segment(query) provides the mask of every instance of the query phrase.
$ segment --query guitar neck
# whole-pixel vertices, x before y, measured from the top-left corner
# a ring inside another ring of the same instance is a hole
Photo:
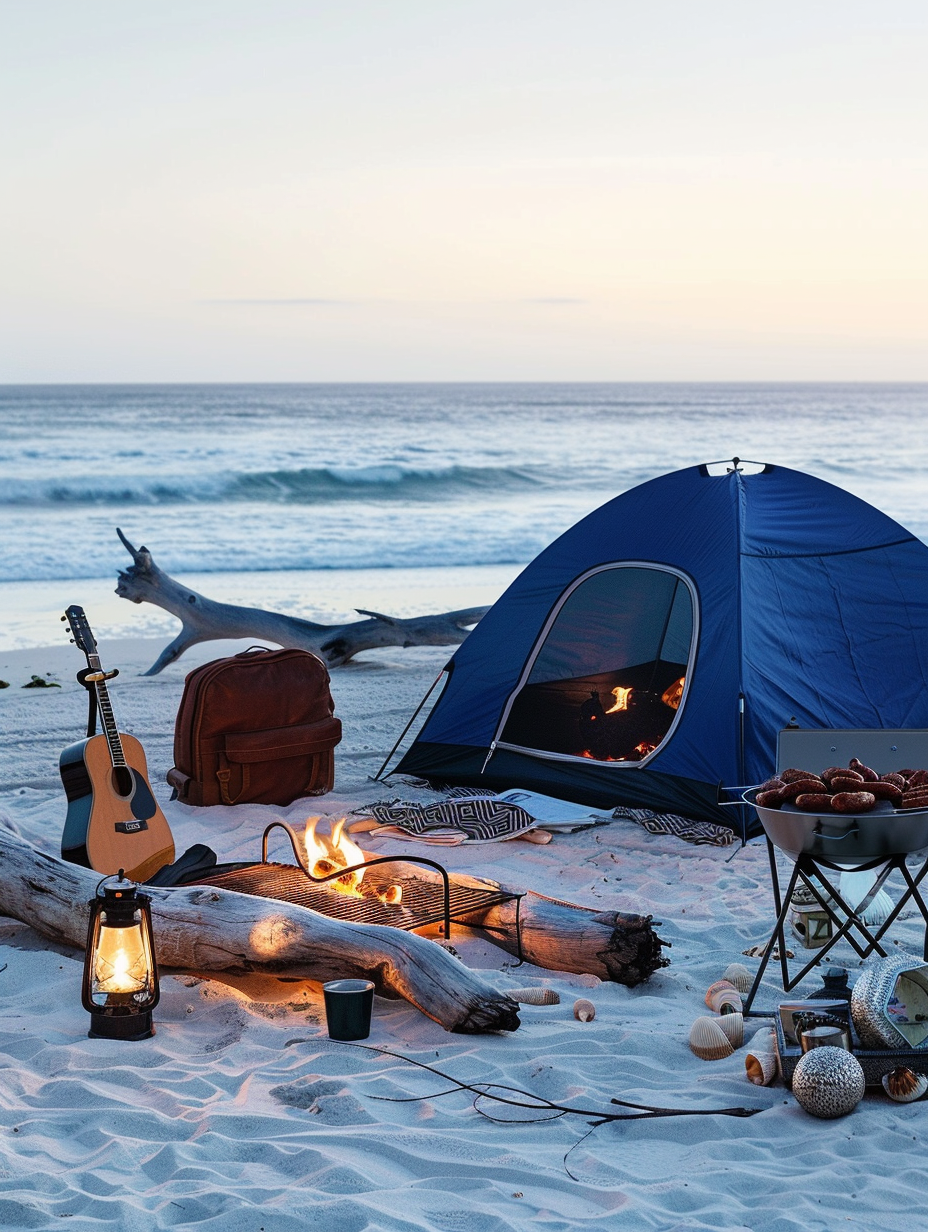
[[[112,763],[114,768],[125,767],[127,764],[120,736],[118,732],[105,680],[100,680],[94,683],[103,732],[106,738]],[[87,658],[88,664],[94,672],[102,671],[99,656],[88,654]]]

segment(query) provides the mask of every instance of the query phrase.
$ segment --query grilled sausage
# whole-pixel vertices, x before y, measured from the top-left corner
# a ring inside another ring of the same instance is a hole
[[[793,805],[801,811],[812,812],[832,812],[832,803],[833,797],[826,792],[808,792],[800,795],[793,800]]]
[[[867,812],[874,808],[876,803],[876,797],[868,791],[847,791],[838,793],[831,797],[832,808],[835,812],[846,813],[862,813]]]
[[[812,772],[793,768],[789,768],[779,773],[779,777],[783,783],[787,784],[804,779],[815,779],[818,777]]]
[[[879,776],[876,771],[867,766],[855,757],[849,763],[849,769],[859,773],[866,782],[874,782],[879,780]]]
[[[836,772],[830,776],[832,781],[842,779],[860,783],[865,782],[863,774],[852,768],[846,768]]]
[[[901,809],[928,809],[928,789],[906,792],[897,807]]]
[[[782,801],[779,787],[765,791],[760,791],[755,799],[756,804],[762,807],[779,807]]]
[[[778,777],[772,777],[761,784],[758,790],[760,792],[777,790],[784,786],[783,780]]]
[[[831,780],[829,784],[829,790],[834,794],[845,792],[851,792],[869,789],[869,785],[858,779],[854,779],[847,777],[836,777]]]
[[[881,776],[881,781],[898,787],[900,791],[904,790],[906,786],[906,780],[901,774],[893,772]]]
[[[892,783],[881,781],[875,782],[868,782],[866,786],[866,791],[873,795],[878,799],[887,799],[896,804],[904,797],[901,789]]]
[[[813,792],[827,793],[826,785],[819,779],[813,776],[801,780],[797,780],[786,783],[780,790],[780,798],[783,803],[796,798],[801,794]]]
[[[928,786],[928,770],[919,769],[908,778],[908,787],[911,788],[918,786]]]

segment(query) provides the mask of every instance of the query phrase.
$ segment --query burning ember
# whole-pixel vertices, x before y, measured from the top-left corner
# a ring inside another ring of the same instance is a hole
[[[612,689],[611,691],[615,698],[615,704],[604,713],[609,714],[629,709],[630,699],[633,689],[630,687],[623,687],[619,686]]]
[[[341,818],[334,823],[329,834],[317,834],[316,830],[321,818],[317,816],[307,820],[304,838],[306,866],[314,877],[325,877],[341,869],[364,864],[365,860],[364,852],[344,833],[346,818]],[[366,896],[361,887],[365,872],[364,868],[356,868],[327,883],[339,892],[357,897]],[[370,896],[379,898],[386,905],[400,905],[402,898],[402,886],[393,883],[380,891],[371,888]]]

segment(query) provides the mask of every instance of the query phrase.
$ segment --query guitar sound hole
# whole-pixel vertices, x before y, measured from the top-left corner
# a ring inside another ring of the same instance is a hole
[[[116,794],[122,797],[129,797],[132,793],[134,784],[132,775],[130,771],[127,767],[115,767],[113,771],[113,784]]]

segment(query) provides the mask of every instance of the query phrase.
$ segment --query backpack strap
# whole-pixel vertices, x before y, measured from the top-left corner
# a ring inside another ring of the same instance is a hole
[[[238,792],[233,797],[228,789],[232,773],[232,768],[226,756],[224,751],[220,751],[218,756],[220,765],[216,772],[222,802],[227,805],[235,805],[247,790],[249,782],[249,768],[246,763],[239,766],[241,778]]]

